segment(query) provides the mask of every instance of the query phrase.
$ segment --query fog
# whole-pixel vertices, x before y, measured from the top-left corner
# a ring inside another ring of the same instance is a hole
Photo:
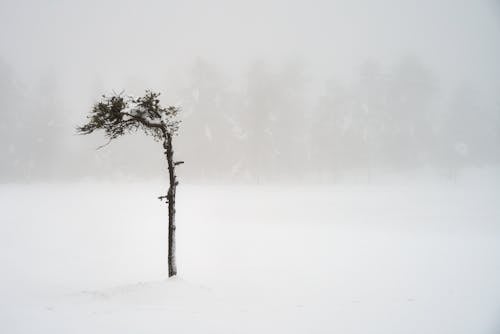
[[[497,92],[500,82],[500,6],[497,1],[253,1],[3,1],[0,5],[0,107],[3,118],[1,129],[1,178],[3,182],[22,182],[92,178],[149,178],[163,175],[165,168],[160,146],[142,135],[126,136],[97,151],[106,140],[97,133],[90,137],[75,136],[75,127],[85,122],[87,113],[101,95],[124,91],[139,96],[146,89],[161,91],[163,103],[181,106],[183,123],[176,141],[176,155],[186,162],[181,173],[188,182],[211,181],[220,182],[333,181],[355,174],[367,180],[376,175],[424,171],[452,178],[466,168],[495,166],[500,158],[497,146],[500,139],[500,99]]]
[[[0,0],[0,308],[0,333],[360,333],[494,334],[500,331],[500,149],[500,0],[262,1],[126,1]],[[180,182],[178,188],[173,173],[167,181],[167,164],[162,145],[139,131],[109,142],[102,131],[82,136],[76,133],[103,94],[143,95],[147,89],[159,92],[162,104],[179,107],[182,123],[173,143],[175,158],[167,154]],[[178,275],[171,277],[166,261],[177,260]]]

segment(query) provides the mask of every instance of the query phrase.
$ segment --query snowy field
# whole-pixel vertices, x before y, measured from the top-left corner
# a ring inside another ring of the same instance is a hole
[[[500,333],[500,184],[496,181],[476,182],[461,180],[457,182],[441,181],[394,184],[307,186],[207,186],[180,185],[178,203],[178,277],[166,280],[167,207],[156,199],[167,187],[160,183],[81,183],[57,185],[0,185],[1,220],[0,230],[0,333],[163,333],[454,333]]]

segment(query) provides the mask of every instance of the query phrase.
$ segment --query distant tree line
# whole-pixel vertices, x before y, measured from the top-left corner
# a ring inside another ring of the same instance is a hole
[[[471,84],[463,83],[451,88],[442,86],[434,73],[416,58],[407,57],[392,66],[383,66],[376,62],[367,62],[360,67],[357,77],[350,83],[327,80],[323,86],[310,77],[303,65],[291,63],[275,67],[265,62],[255,62],[239,78],[233,78],[216,66],[201,60],[196,61],[183,79],[172,84],[172,90],[158,87],[182,106],[183,130],[179,139],[177,153],[179,158],[189,162],[182,172],[186,180],[218,180],[258,182],[274,179],[292,180],[314,178],[334,180],[352,172],[369,176],[380,171],[409,171],[428,167],[443,175],[452,176],[464,168],[499,164],[500,159],[500,101],[484,100],[480,91]],[[3,117],[0,134],[1,164],[1,181],[67,177],[74,178],[103,174],[103,167],[118,174],[156,177],[161,161],[155,161],[155,147],[145,148],[144,144],[116,146],[111,153],[101,149],[89,155],[81,154],[81,144],[65,128],[70,128],[79,121],[59,99],[61,83],[53,76],[46,75],[29,92],[18,82],[5,64],[0,63],[0,107]],[[130,163],[130,150],[137,150],[138,159]],[[104,93],[96,90],[92,95]]]

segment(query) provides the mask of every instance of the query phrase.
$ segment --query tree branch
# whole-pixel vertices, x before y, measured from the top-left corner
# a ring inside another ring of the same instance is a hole
[[[159,196],[158,199],[162,201],[163,200],[165,199],[166,201],[167,204],[168,202],[167,198],[168,200],[168,195],[162,195],[164,196]]]
[[[163,126],[160,124],[153,123],[149,121],[142,117],[130,114],[130,113],[125,112],[121,112],[123,115],[128,116],[133,119],[141,123],[146,126],[153,128],[163,129]]]
[[[96,150],[98,150],[110,144],[112,140],[112,138],[110,138],[107,143],[104,144],[97,147]]]

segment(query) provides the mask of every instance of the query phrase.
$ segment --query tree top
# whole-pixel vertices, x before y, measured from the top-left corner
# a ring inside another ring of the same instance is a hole
[[[179,128],[180,120],[175,119],[180,109],[174,106],[162,107],[159,99],[160,93],[158,93],[146,90],[145,95],[141,97],[133,97],[122,93],[109,96],[103,95],[100,101],[94,104],[89,116],[87,124],[77,127],[77,133],[82,134],[88,134],[100,129],[104,130],[106,136],[111,140],[128,133],[141,129],[148,135],[151,135],[156,140],[162,140],[170,136],[176,135]]]

